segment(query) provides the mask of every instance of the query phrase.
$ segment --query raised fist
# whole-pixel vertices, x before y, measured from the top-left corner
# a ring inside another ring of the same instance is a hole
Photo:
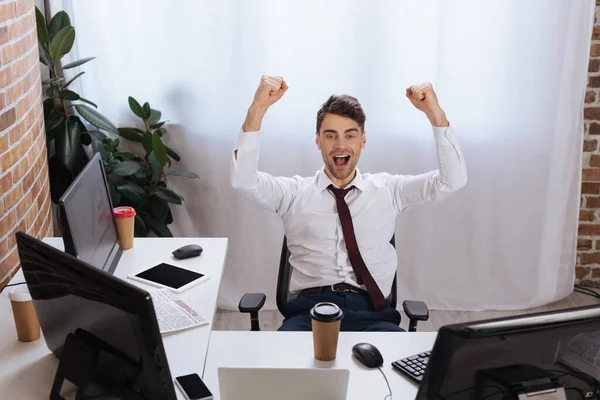
[[[288,88],[287,84],[282,77],[262,76],[260,84],[255,94],[253,103],[258,106],[266,109],[279,100],[287,90]]]
[[[406,95],[413,105],[419,110],[425,113],[434,126],[448,126],[448,122],[443,111],[440,106],[436,95],[431,84],[427,82],[420,85],[414,85],[406,89]]]

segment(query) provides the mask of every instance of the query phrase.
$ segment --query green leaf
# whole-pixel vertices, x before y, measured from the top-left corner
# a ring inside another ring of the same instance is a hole
[[[166,122],[166,121],[162,122],[160,122],[153,124],[151,124],[148,126],[152,129],[157,129],[162,127]],[[166,134],[166,129],[165,131],[163,127],[163,129],[165,132]]]
[[[155,233],[158,237],[171,237],[173,236],[166,224],[158,220],[152,216],[148,214],[143,214],[142,217],[148,229]]]
[[[52,110],[49,115],[45,120],[45,124],[46,130],[47,132],[52,131],[56,128],[62,123],[64,122],[65,118],[65,116],[63,112],[57,109],[52,109]]]
[[[81,101],[89,104],[96,108],[97,108],[97,105],[89,100],[88,100],[84,98],[80,97],[79,100]]]
[[[167,225],[172,223],[173,221],[173,219],[172,214],[170,209],[169,207],[169,211],[164,221]]]
[[[162,176],[163,172],[163,167],[156,157],[154,150],[150,155],[150,165],[152,172],[152,177],[154,181],[155,181],[159,180]]]
[[[72,91],[68,90],[63,90],[59,92],[59,94],[60,98],[64,100],[74,101],[75,100],[79,100],[80,98],[80,96],[76,93]]]
[[[113,168],[112,173],[112,174],[120,176],[129,176],[137,172],[141,167],[138,163],[131,161],[121,161]]]
[[[46,46],[40,41],[38,41],[39,53],[39,58],[40,62],[49,67],[52,65],[52,61],[50,57],[50,55]]]
[[[95,126],[99,128],[113,133],[118,134],[117,129],[112,122],[111,122],[95,110],[85,105],[81,104],[76,104],[75,108],[78,112],[86,121]]]
[[[47,117],[48,117],[52,110],[56,109],[54,105],[54,99],[50,98],[48,98],[43,101],[43,106],[44,116]]]
[[[100,153],[104,162],[106,163],[107,155],[103,145],[102,141],[98,140],[92,135],[92,148],[94,153]]]
[[[64,81],[64,78],[62,77],[55,77],[57,78],[47,79],[42,81],[42,85],[47,85],[56,83],[62,81]]]
[[[116,185],[116,189],[118,190],[120,194],[135,204],[144,205],[147,201],[147,194],[145,190],[137,184],[133,182],[129,181],[125,181]]]
[[[48,43],[49,41],[49,36],[46,24],[46,21],[44,16],[38,8],[36,5],[35,9],[36,19],[37,31],[38,39],[43,43]]]
[[[180,161],[181,158],[180,157],[176,152],[167,146],[166,149],[167,154],[176,161]]]
[[[197,174],[190,172],[185,171],[173,170],[166,174],[166,175],[171,176],[181,176],[186,177],[192,179],[199,179],[199,177]]]
[[[72,49],[73,44],[75,39],[75,29],[71,26],[66,26],[60,30],[52,40],[50,44],[49,51],[52,60],[55,62],[59,60]]]
[[[137,237],[147,237],[148,233],[148,231],[144,222],[140,214],[135,216],[134,231],[134,236]]]
[[[169,217],[170,211],[169,203],[155,196],[151,196],[149,203],[149,213],[158,220],[167,223],[166,219]]]
[[[71,23],[68,14],[64,11],[60,11],[54,15],[50,22],[48,26],[48,30],[50,41],[57,35],[59,31],[71,25]]]
[[[129,96],[128,100],[130,108],[135,115],[143,119],[147,119],[148,116],[146,114],[144,110],[140,104],[133,97]]]
[[[104,141],[104,146],[108,152],[109,151],[114,152],[118,147],[120,142],[120,138],[107,137]]]
[[[165,128],[160,128],[155,131],[155,133],[156,133],[162,138],[167,132]]]
[[[147,154],[150,154],[152,151],[153,142],[152,139],[152,134],[146,133],[144,133],[142,141],[142,145]]]
[[[138,133],[135,129],[136,128],[118,128],[118,135],[128,140],[138,143],[142,143],[142,135]]]
[[[79,77],[85,73],[85,71],[81,71],[66,83],[63,87],[63,89],[66,88],[74,81]]]
[[[157,110],[151,109],[148,120],[149,124],[155,124],[160,120],[161,116],[161,112]]]
[[[80,125],[76,120],[69,118],[64,125],[64,131],[56,136],[55,141],[55,149],[57,158],[71,173],[74,177],[76,175],[75,164],[79,156],[78,152],[82,150],[81,148]]]
[[[143,106],[144,114],[145,112],[146,118],[144,119],[148,119],[149,118],[151,114],[151,110],[150,106],[148,102],[145,102]]]
[[[47,96],[50,97],[54,97],[58,96],[58,89],[55,85],[51,85],[51,86],[47,88],[46,93]]]
[[[149,168],[143,167],[135,174],[135,177],[141,180],[145,180],[151,178],[152,176],[152,172]]]
[[[89,131],[89,134],[94,138],[102,142],[107,138],[106,134],[102,133],[104,132],[93,130],[95,131]]]
[[[64,69],[62,70],[69,69],[79,66],[88,62],[96,58],[97,57],[87,57],[89,58],[84,58],[70,63],[62,67]]]
[[[153,153],[156,155],[156,159],[160,162],[163,168],[167,163],[167,157],[166,148],[161,138],[158,134],[154,133],[152,135],[152,147]]]
[[[139,156],[133,153],[129,152],[115,152],[114,155],[115,157],[119,157],[125,159],[131,160],[135,160],[140,161],[141,159]]]
[[[162,199],[168,202],[180,205],[182,204],[183,198],[179,195],[173,191],[169,189],[160,187],[156,187],[152,192],[152,194],[157,196]]]

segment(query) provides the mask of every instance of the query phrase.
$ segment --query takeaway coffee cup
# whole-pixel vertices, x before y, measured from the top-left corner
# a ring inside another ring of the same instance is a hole
[[[338,340],[341,322],[343,316],[343,312],[336,304],[328,302],[322,302],[315,305],[312,309],[310,313],[312,321],[313,343],[314,349],[314,356],[317,360],[326,361],[330,361],[336,359]]]
[[[134,231],[135,217],[136,213],[134,208],[130,207],[123,206],[114,208],[113,213],[115,218],[117,229],[118,236],[121,247],[125,250],[129,249],[133,247],[134,235]]]
[[[40,326],[30,293],[24,292],[13,292],[9,294],[17,333],[18,340],[22,342],[31,342],[40,338]]]

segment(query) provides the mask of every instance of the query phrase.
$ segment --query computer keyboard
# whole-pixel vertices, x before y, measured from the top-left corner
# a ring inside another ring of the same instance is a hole
[[[432,351],[428,351],[408,357],[392,362],[392,366],[412,379],[420,383],[423,377],[431,352]]]

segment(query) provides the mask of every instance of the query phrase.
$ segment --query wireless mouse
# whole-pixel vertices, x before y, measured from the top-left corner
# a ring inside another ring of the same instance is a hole
[[[367,343],[358,343],[352,347],[352,352],[355,358],[364,365],[369,368],[375,368],[379,367],[383,365],[383,358],[380,352],[374,345]]]
[[[191,245],[186,245],[179,248],[172,252],[173,256],[178,259],[185,259],[199,256],[202,252],[203,250],[201,246],[193,244],[189,244]]]

